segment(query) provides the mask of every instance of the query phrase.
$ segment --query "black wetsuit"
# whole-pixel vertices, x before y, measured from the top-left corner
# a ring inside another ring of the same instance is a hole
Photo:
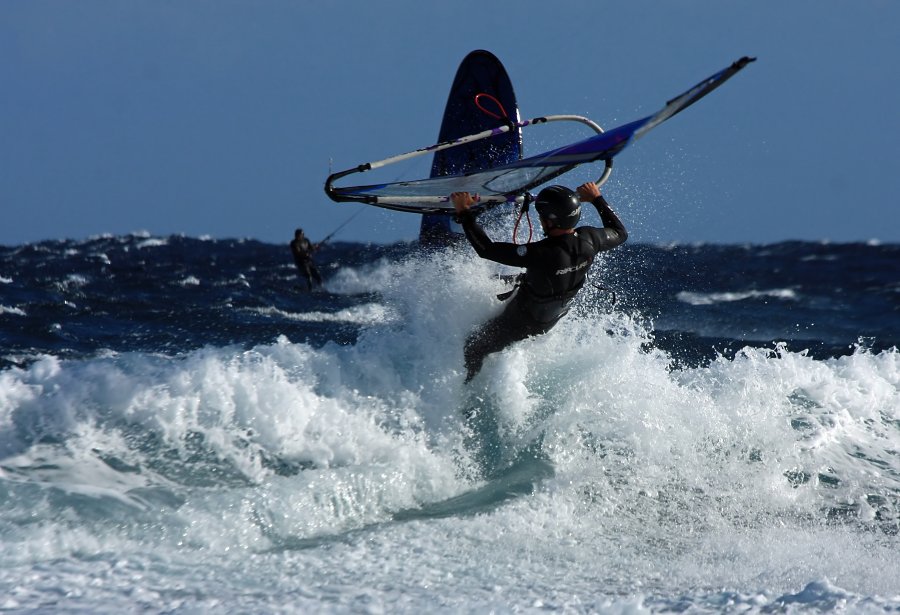
[[[319,247],[313,245],[305,236],[301,236],[299,239],[295,238],[290,244],[291,250],[299,273],[305,277],[309,291],[313,290],[313,280],[320,285],[322,284],[322,279],[312,258],[312,253]]]
[[[513,298],[501,314],[486,323],[467,338],[464,353],[467,372],[466,383],[478,373],[486,356],[503,349],[514,342],[549,331],[568,310],[571,302],[583,285],[588,271],[597,253],[615,248],[627,239],[627,233],[621,222],[603,197],[599,196],[593,202],[605,227],[581,226],[574,233],[547,237],[537,242],[526,245],[492,241],[478,223],[474,214],[465,214],[459,217],[467,238],[480,257],[507,265],[526,268]]]

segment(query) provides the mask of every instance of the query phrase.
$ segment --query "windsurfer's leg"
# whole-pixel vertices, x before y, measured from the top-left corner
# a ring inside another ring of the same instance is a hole
[[[300,271],[301,274],[305,280],[309,291],[313,291],[313,286],[312,273],[311,268],[308,262],[304,263]]]
[[[514,305],[510,305],[501,314],[486,323],[468,337],[464,349],[464,357],[467,373],[465,381],[467,383],[479,372],[487,355],[500,351],[515,342],[526,338],[529,334],[530,328],[522,319],[519,311]]]

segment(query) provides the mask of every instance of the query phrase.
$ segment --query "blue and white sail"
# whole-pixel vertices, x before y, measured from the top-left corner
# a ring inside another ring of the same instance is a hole
[[[657,113],[604,132],[589,119],[570,115],[547,116],[515,122],[476,134],[422,148],[379,161],[368,163],[330,175],[325,186],[326,193],[334,200],[360,202],[390,209],[420,213],[454,213],[449,194],[460,190],[480,195],[479,206],[484,209],[500,203],[516,201],[530,190],[563,174],[580,165],[602,161],[607,165],[602,179],[608,176],[613,157],[653,128],[694,103],[721,85],[756,58],[744,57],[671,100]],[[503,134],[515,128],[561,120],[583,122],[593,127],[599,133],[586,139],[507,164],[470,173],[427,178],[418,180],[343,187],[334,187],[333,182],[352,173],[364,172],[403,160]]]

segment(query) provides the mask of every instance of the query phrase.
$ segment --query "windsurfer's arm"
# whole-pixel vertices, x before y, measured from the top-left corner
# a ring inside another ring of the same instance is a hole
[[[471,207],[477,200],[467,192],[455,192],[450,195],[456,213],[455,220],[461,224],[467,239],[480,257],[503,264],[519,267],[524,267],[526,263],[523,255],[520,255],[516,245],[511,243],[492,241],[476,219],[477,214],[471,211]]]
[[[603,224],[603,229],[598,229],[601,243],[600,250],[607,250],[615,247],[627,241],[628,234],[623,224],[602,195],[598,186],[593,182],[588,182],[578,187],[577,192],[582,202],[591,202],[597,210]]]

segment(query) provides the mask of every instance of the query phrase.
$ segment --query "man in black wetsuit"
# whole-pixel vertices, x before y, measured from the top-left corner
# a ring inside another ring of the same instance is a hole
[[[290,242],[290,246],[298,271],[306,280],[309,292],[313,290],[313,280],[320,286],[322,283],[322,279],[313,260],[312,255],[322,244],[312,244],[304,234],[303,230],[298,228],[295,231],[294,239]]]
[[[464,351],[467,383],[478,373],[486,356],[525,338],[549,331],[568,311],[570,304],[585,282],[586,275],[597,253],[617,247],[628,239],[625,228],[592,181],[578,187],[577,193],[563,186],[555,185],[541,190],[534,202],[546,237],[538,242],[526,245],[493,242],[476,220],[476,214],[469,210],[476,200],[468,192],[455,192],[450,197],[467,238],[479,256],[506,265],[526,268],[513,298],[501,314],[486,323],[468,337]],[[583,226],[575,228],[580,218],[581,202],[590,202],[596,207],[604,227]]]

